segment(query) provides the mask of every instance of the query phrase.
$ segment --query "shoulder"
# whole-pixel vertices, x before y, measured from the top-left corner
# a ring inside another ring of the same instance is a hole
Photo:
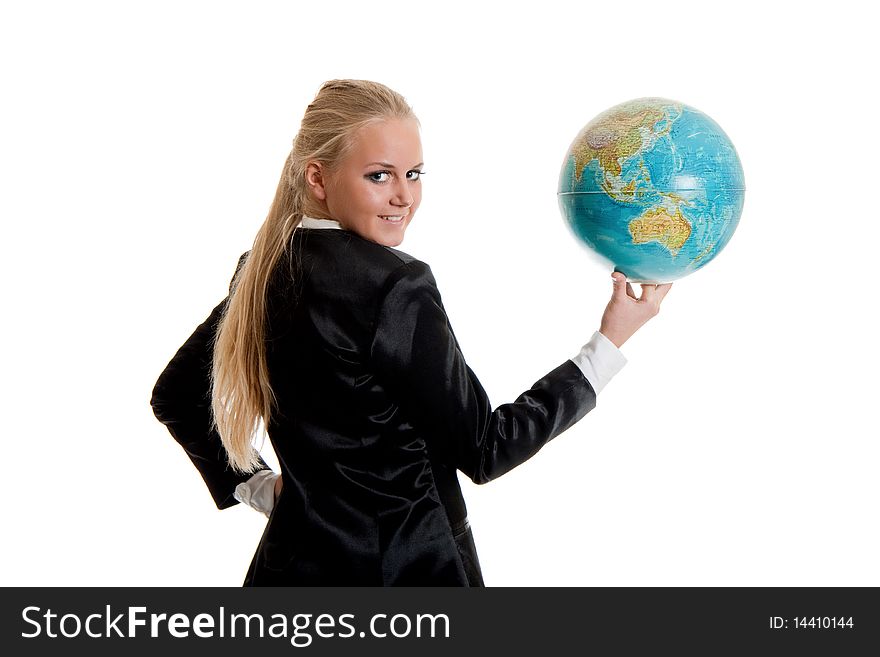
[[[388,302],[392,296],[407,299],[410,304],[421,302],[435,303],[442,306],[439,291],[432,271],[428,263],[418,259],[408,253],[396,248],[375,243],[348,231],[334,231],[343,235],[349,250],[363,254],[369,262],[372,270],[368,278],[374,293],[378,293],[380,303]]]
[[[361,254],[372,262],[379,273],[386,276],[401,271],[420,271],[424,269],[430,269],[427,264],[417,259],[410,254],[396,248],[379,244],[366,239],[354,233],[346,231],[334,231],[340,234],[348,249]]]
[[[434,277],[429,265],[407,253],[391,247],[383,247],[396,259],[391,269],[387,272],[382,289],[383,294],[394,288],[402,287],[425,291],[432,295],[439,295]]]
[[[358,289],[366,295],[378,293],[382,295],[403,279],[413,284],[436,287],[432,272],[428,264],[399,249],[375,243],[348,230],[297,230],[296,250],[301,256],[300,261],[306,265],[305,270],[312,277],[326,284],[331,280],[350,289]]]
[[[392,247],[384,246],[382,247],[385,249],[397,258],[402,264],[407,264],[417,260],[409,254]]]
[[[401,312],[417,316],[426,307],[435,308],[445,313],[440,293],[432,271],[428,264],[411,256],[399,260],[398,265],[389,271],[379,289],[379,297],[381,305],[398,309],[394,314],[399,317]]]

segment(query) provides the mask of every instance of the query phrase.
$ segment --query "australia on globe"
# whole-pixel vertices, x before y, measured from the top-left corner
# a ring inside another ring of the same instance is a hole
[[[745,190],[743,171],[736,150],[724,131],[709,116],[685,104],[662,98],[642,98],[619,104],[598,115],[579,132],[568,150],[560,174],[558,196],[561,212],[575,236],[604,262],[625,274],[630,281],[640,283],[662,283],[679,279],[708,264],[724,247],[734,233],[742,212]]]

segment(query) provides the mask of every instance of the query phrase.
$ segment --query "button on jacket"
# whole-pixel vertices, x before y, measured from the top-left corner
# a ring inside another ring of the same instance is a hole
[[[483,585],[457,474],[460,470],[476,483],[486,483],[522,463],[595,407],[595,389],[571,359],[550,371],[513,402],[492,409],[488,396],[465,361],[448,320],[433,276],[428,265],[398,250],[371,242],[349,231],[299,227],[275,269],[268,290],[267,363],[279,409],[267,430],[280,464],[283,484],[247,573],[244,585]],[[251,477],[230,470],[218,435],[210,429],[209,378],[212,340],[226,304],[225,299],[180,349],[158,380],[152,396],[153,411],[182,445],[202,475],[219,509],[232,505],[234,488]]]

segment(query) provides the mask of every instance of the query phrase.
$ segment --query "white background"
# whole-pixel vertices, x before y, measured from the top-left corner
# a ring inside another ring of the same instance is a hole
[[[676,99],[704,111],[724,128],[740,152],[748,189],[740,229],[712,264],[675,284],[659,315],[623,347],[630,364],[602,391],[596,410],[521,467],[483,487],[462,480],[487,585],[880,585],[878,497],[876,273],[878,248],[877,173],[876,37],[860,3],[762,3],[762,10],[698,2],[630,3],[155,2],[5,3],[0,14],[3,292],[2,355],[3,534],[0,579],[4,585],[240,585],[266,521],[241,505],[219,513],[190,460],[150,412],[150,389],[170,357],[224,295],[239,255],[249,247],[265,216],[303,111],[325,79],[367,77],[404,93],[421,120],[425,158],[424,201],[401,249],[431,264],[465,355],[496,405],[509,401],[578,350],[597,327],[611,288],[609,271],[593,262],[568,233],[555,203],[558,171],[572,138],[594,114],[625,100],[650,94]]]

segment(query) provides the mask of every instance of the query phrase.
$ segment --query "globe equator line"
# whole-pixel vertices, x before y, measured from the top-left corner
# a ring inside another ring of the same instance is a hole
[[[641,193],[645,194],[671,193],[686,192],[745,192],[746,188],[681,188],[679,189],[666,189],[652,190]],[[604,191],[591,191],[587,192],[557,192],[557,196],[578,195],[609,195]],[[638,189],[635,194],[639,193]],[[632,195],[628,193],[625,195]]]

